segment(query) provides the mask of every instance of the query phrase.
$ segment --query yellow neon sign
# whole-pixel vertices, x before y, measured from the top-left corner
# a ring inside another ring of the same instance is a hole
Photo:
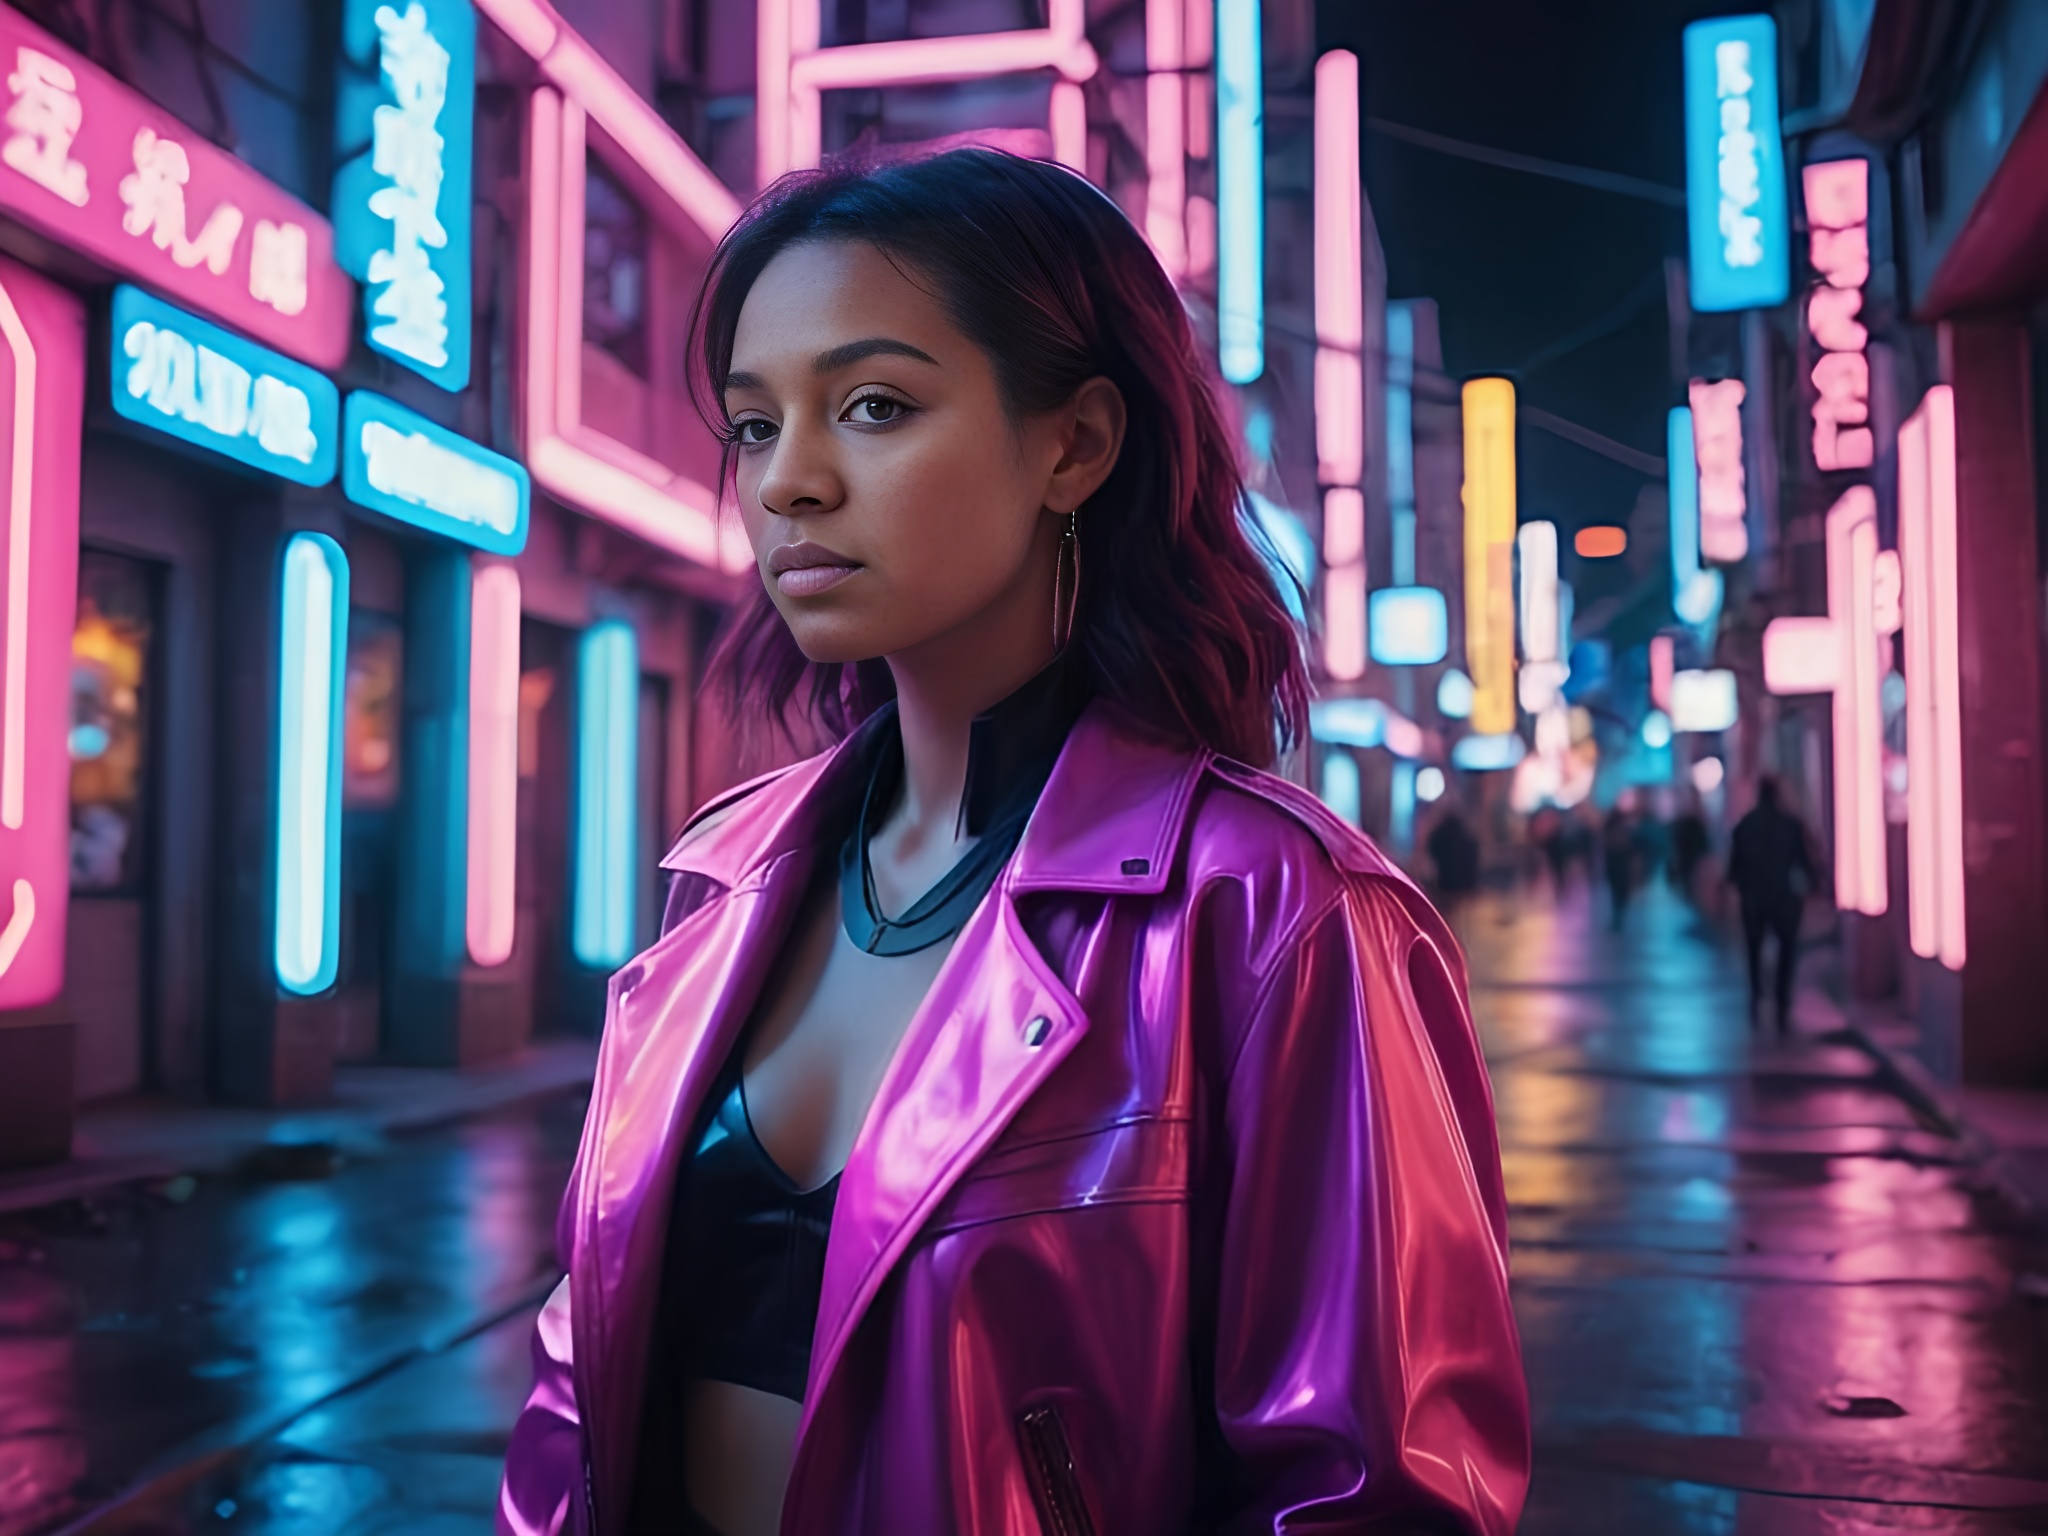
[[[1514,731],[1517,721],[1514,669],[1515,619],[1513,551],[1517,525],[1514,386],[1504,378],[1479,378],[1464,384],[1463,393],[1467,666],[1475,689],[1470,725],[1475,734],[1496,735]]]

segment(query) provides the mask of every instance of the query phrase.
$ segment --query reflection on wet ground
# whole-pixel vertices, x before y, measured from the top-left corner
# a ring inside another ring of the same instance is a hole
[[[581,1121],[581,1100],[563,1098],[404,1138],[340,1159],[317,1147],[268,1154],[233,1177],[175,1180],[0,1219],[0,1536],[59,1526],[140,1486],[151,1495],[95,1529],[172,1531],[196,1528],[176,1494],[230,1463],[233,1449],[284,1431],[314,1433],[335,1414],[356,1414],[371,1395],[359,1385],[378,1376],[404,1400],[419,1382],[421,1408],[439,1425],[460,1413],[456,1382],[428,1390],[433,1373],[486,1352],[459,1343],[482,1324],[528,1308],[552,1277],[552,1221]],[[364,1481],[357,1472],[316,1473],[266,1468],[259,1503],[303,1516],[291,1530],[383,1529],[322,1515],[329,1492]],[[214,1527],[239,1506],[225,1493],[200,1509]],[[491,1395],[485,1426],[504,1418]]]
[[[1866,1057],[1841,1040],[1751,1041],[1738,966],[1673,897],[1654,891],[1632,913],[1627,937],[1610,936],[1581,893],[1488,899],[1462,917],[1476,975],[1475,1005],[1493,1067],[1515,1241],[1516,1294],[1537,1416],[1538,1466],[1526,1536],[1850,1536],[1852,1532],[2048,1532],[2048,1306],[2015,1285],[2048,1272],[2048,1244],[1973,1191],[1960,1148],[1887,1091]],[[330,1168],[319,1154],[279,1157],[245,1177],[152,1188],[0,1222],[0,1536],[38,1532],[485,1536],[507,1429],[528,1384],[527,1330],[552,1270],[549,1229],[583,1106],[563,1098],[391,1143]]]
[[[1844,1040],[1751,1038],[1739,959],[1718,947],[1687,907],[1659,889],[1631,913],[1631,933],[1617,939],[1595,920],[1583,891],[1492,899],[1465,917],[1478,1013],[1493,1070],[1511,1210],[1516,1296],[1537,1418],[1538,1473],[1523,1531],[1532,1536],[1599,1531],[1677,1533],[2017,1532],[2048,1529],[2048,1309],[2015,1293],[2016,1277],[2048,1267],[2045,1246],[1972,1191],[1960,1148],[1887,1091],[1869,1059]]]

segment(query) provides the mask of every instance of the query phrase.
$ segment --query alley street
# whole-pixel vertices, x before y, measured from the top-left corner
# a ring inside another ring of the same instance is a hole
[[[1475,1001],[1494,1071],[1514,1229],[1516,1291],[1536,1412],[1538,1471],[1523,1529],[1528,1535],[2048,1531],[2048,1302],[2039,1299],[2048,1243],[1975,1187],[1958,1144],[1915,1114],[1809,996],[1793,1043],[1751,1042],[1738,968],[1685,907],[1661,888],[1649,892],[1617,939],[1582,891],[1489,897],[1460,915],[1475,967]],[[547,1227],[572,1148],[580,1099],[560,1098],[339,1158],[251,1167],[236,1177],[148,1187],[6,1219],[0,1230],[0,1505],[0,1532],[485,1533],[507,1426],[527,1385],[527,1327],[550,1278]]]

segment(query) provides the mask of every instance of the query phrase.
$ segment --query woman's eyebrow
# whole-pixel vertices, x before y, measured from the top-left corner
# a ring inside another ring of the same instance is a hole
[[[872,337],[843,344],[817,355],[813,360],[813,372],[819,375],[828,374],[874,356],[883,355],[902,356],[934,366],[940,366],[935,358],[911,344],[886,337]]]

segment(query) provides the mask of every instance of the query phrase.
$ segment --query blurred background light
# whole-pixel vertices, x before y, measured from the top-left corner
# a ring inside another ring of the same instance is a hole
[[[630,624],[609,619],[585,631],[580,642],[578,669],[578,758],[573,943],[576,958],[586,966],[608,970],[624,963],[633,949],[639,674],[636,639]]]
[[[339,944],[342,713],[349,605],[349,567],[341,546],[324,534],[302,532],[292,535],[285,548],[282,577],[277,751],[278,783],[274,954],[278,980],[286,990],[306,996],[324,991],[336,980]]]
[[[1470,679],[1461,669],[1451,668],[1439,678],[1436,695],[1438,713],[1448,720],[1466,720],[1471,714],[1475,690]]]
[[[1368,604],[1371,660],[1382,665],[1430,665],[1442,660],[1448,649],[1448,611],[1443,593],[1433,587],[1387,587],[1372,593]]]
[[[1432,803],[1441,798],[1447,786],[1442,769],[1434,765],[1427,765],[1420,768],[1416,775],[1415,792],[1418,799],[1425,803]]]

